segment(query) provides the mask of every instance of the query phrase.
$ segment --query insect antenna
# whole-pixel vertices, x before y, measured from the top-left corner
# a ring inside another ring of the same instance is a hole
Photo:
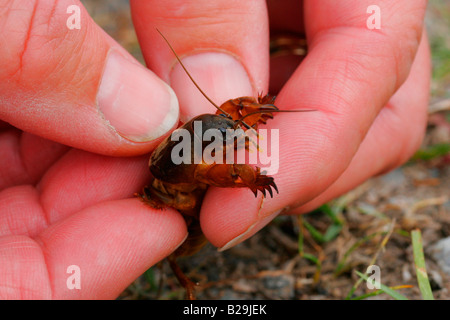
[[[259,135],[254,128],[250,126],[243,121],[245,118],[255,114],[259,114],[265,112],[271,113],[274,112],[309,112],[318,111],[316,110],[311,109],[295,110],[283,110],[268,108],[261,107],[258,111],[252,112],[248,114],[247,114],[235,122],[235,124],[234,129],[235,129],[241,124],[243,125],[248,129],[253,131],[253,135],[254,133],[258,139]],[[259,146],[256,142],[251,139],[250,140],[254,146],[255,145],[258,151],[260,151]],[[268,104],[264,106],[269,106],[276,107],[272,104]]]
[[[277,112],[311,112],[316,111],[318,110],[311,109],[287,110],[283,110],[267,108],[262,107],[257,111],[247,114],[238,120],[236,121],[235,128],[241,124],[244,124],[249,130],[250,128],[243,120],[247,117],[251,116],[252,115],[266,112],[270,113]]]
[[[161,32],[160,30],[156,28],[156,29],[168,45],[171,50],[182,67],[190,79],[197,88],[206,99],[214,106],[229,118],[231,118],[231,115],[225,111],[212,101],[206,94],[199,86],[195,81],[183,64],[181,60],[177,54],[174,49],[166,38]]]

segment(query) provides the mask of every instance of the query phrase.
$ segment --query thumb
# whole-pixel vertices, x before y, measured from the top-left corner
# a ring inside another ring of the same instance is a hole
[[[0,119],[18,128],[54,141],[93,152],[111,155],[131,155],[144,153],[152,149],[161,137],[178,123],[178,102],[172,90],[152,72],[145,68],[95,24],[79,1],[70,0],[52,1],[32,1],[23,6],[14,1],[0,0],[0,6],[7,9],[0,17],[0,30],[3,42],[9,45],[0,47]]]
[[[130,2],[133,21],[146,63],[157,74],[169,83],[179,98],[182,122],[187,121],[199,114],[215,112],[215,108],[205,99],[186,74],[163,39],[156,31],[157,28],[162,32],[183,62],[183,64],[200,88],[216,105],[220,105],[227,100],[243,96],[256,96],[262,92],[267,92],[269,73],[269,34],[266,4],[265,0],[246,1],[230,0],[220,0],[212,1],[206,0],[184,1],[181,5],[179,1],[169,0],[164,1],[150,0],[144,1],[134,0]]]

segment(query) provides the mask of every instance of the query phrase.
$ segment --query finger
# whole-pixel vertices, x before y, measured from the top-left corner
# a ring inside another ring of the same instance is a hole
[[[148,167],[148,156],[118,158],[99,155],[77,150],[73,150],[67,154],[50,169],[40,182],[37,188],[40,193],[40,201],[48,222],[52,223],[90,206],[103,201],[133,197],[135,193],[140,192],[142,188],[150,179]]]
[[[0,298],[5,299],[114,299],[133,281],[151,266],[173,252],[186,238],[186,228],[183,218],[173,210],[167,209],[163,214],[145,205],[137,199],[128,199],[101,203],[76,214],[47,229],[34,239],[23,236],[5,236],[0,239]]]
[[[265,1],[222,1],[185,1],[182,5],[177,1],[144,1],[136,0],[131,2],[132,15],[136,30],[147,65],[158,75],[172,86],[180,102],[181,118],[184,122],[199,114],[215,112],[215,108],[205,99],[187,76],[162,38],[156,31],[156,27],[164,34],[182,60],[187,69],[203,91],[218,105],[229,99],[249,95],[255,96],[258,92],[267,91],[268,79],[268,23]]]
[[[8,188],[0,192],[0,202],[4,205],[0,206],[0,235],[7,235],[12,234],[34,236],[50,225],[86,208],[103,201],[130,198],[144,186],[150,179],[147,163],[147,156],[119,158],[103,156],[78,150],[71,150],[52,166],[36,187],[29,185],[24,185]]]
[[[268,126],[279,130],[279,171],[274,177],[280,193],[272,199],[265,199],[264,203],[243,192],[233,197],[233,203],[229,203],[233,191],[213,190],[214,194],[208,194],[204,200],[201,216],[202,227],[212,243],[223,248],[227,248],[251,236],[281,210],[293,204],[299,205],[312,199],[329,187],[346,169],[378,113],[397,89],[406,79],[420,40],[425,3],[403,1],[402,5],[407,15],[395,15],[396,9],[391,2],[383,1],[379,4],[383,9],[383,16],[393,18],[384,20],[382,32],[370,30],[366,27],[368,1],[340,2],[329,1],[319,2],[305,2],[305,14],[308,39],[310,43],[308,56],[295,72],[278,96],[276,104],[281,109],[317,109],[317,112],[278,114]],[[331,12],[336,19],[328,19]],[[232,208],[243,208],[233,213]],[[239,225],[233,221],[243,221]],[[217,208],[217,202],[223,206]]]
[[[11,127],[7,130],[0,132],[0,150],[2,150],[2,156],[0,159],[0,190],[9,187],[22,184],[34,184],[38,182],[47,169],[67,151],[68,147],[63,145]]]
[[[0,47],[0,96],[2,100],[0,107],[0,119],[20,129],[63,144],[103,154],[126,155],[141,154],[153,148],[160,137],[178,124],[178,104],[172,90],[155,75],[140,64],[93,22],[79,1],[74,0],[52,1],[37,0],[23,5],[18,1],[1,1],[2,15],[1,33],[6,46]]]
[[[352,189],[371,177],[378,174],[386,172],[401,165],[409,159],[419,147],[425,133],[429,95],[430,73],[431,69],[430,62],[430,54],[425,30],[409,76],[405,82],[390,100],[386,107],[382,109],[359,148],[348,168],[344,172],[324,193],[308,203],[288,213],[293,214],[298,214],[310,211],[324,203]]]

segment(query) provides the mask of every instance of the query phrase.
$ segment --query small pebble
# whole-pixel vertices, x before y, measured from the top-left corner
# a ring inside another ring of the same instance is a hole
[[[278,298],[283,299],[293,299],[295,296],[295,278],[291,275],[282,275],[278,276],[267,276],[263,278],[263,284],[265,289],[272,295]]]
[[[430,250],[431,253],[436,262],[442,270],[444,272],[449,275],[450,275],[450,237],[449,237],[442,239],[433,245]]]

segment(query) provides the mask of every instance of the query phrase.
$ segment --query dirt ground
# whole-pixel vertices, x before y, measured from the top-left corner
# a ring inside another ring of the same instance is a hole
[[[357,284],[358,280],[355,270],[364,273],[369,265],[379,265],[382,284],[389,286],[405,286],[399,292],[410,299],[422,299],[417,282],[411,242],[410,231],[417,228],[421,230],[427,270],[435,299],[450,299],[450,271],[444,272],[446,267],[450,269],[450,256],[438,258],[435,243],[450,236],[450,33],[450,3],[444,0],[429,1],[426,23],[433,53],[433,76],[427,135],[420,153],[404,166],[388,174],[372,179],[318,211],[300,217],[280,216],[252,238],[222,254],[209,245],[197,255],[180,261],[180,265],[192,279],[199,282],[197,298],[204,299],[344,299],[349,296],[353,297],[372,292],[364,283]],[[84,4],[95,20],[113,37],[142,62],[139,48],[129,15],[128,1],[84,0]],[[121,294],[120,299],[182,299],[184,294],[166,263],[149,270]],[[302,257],[299,253],[299,233],[303,238]],[[388,295],[382,294],[368,299],[391,299]]]

